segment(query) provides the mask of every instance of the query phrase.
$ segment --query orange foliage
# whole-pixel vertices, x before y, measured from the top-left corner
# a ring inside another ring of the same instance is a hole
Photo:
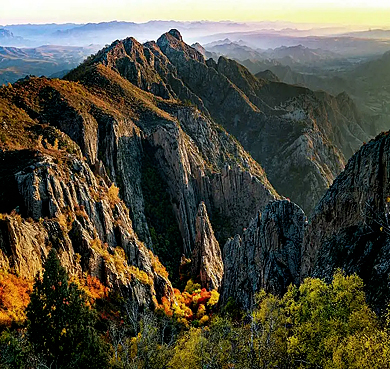
[[[164,277],[164,278],[168,278],[168,273],[166,270],[166,269],[161,263],[158,257],[150,250],[148,250],[151,261],[152,266],[154,271],[155,272],[160,275]]]
[[[6,272],[0,270],[0,326],[10,326],[12,322],[22,323],[26,320],[25,310],[30,300],[29,294],[30,294],[32,290],[33,282]]]
[[[88,275],[85,282],[86,292],[93,300],[100,299],[107,297],[109,290],[109,288],[103,285],[98,278]]]
[[[219,297],[217,290],[207,291],[206,288],[193,290],[193,283],[189,280],[188,286],[192,286],[187,290],[192,290],[194,291],[191,293],[187,291],[181,292],[177,289],[174,288],[174,296],[175,298],[170,301],[165,297],[162,298],[162,303],[159,307],[160,311],[162,311],[168,316],[172,316],[176,318],[178,322],[188,327],[190,322],[192,322],[196,325],[204,325],[208,323],[210,314],[213,308],[217,304]]]
[[[173,314],[173,313],[171,309],[171,304],[169,300],[164,296],[162,298],[162,305],[160,307],[164,312],[167,316],[172,316]]]
[[[79,288],[83,290],[89,298],[91,303],[94,303],[96,299],[102,299],[108,297],[109,288],[103,285],[98,278],[94,277],[88,274],[85,278],[80,279],[76,277],[71,280],[73,282],[77,284]]]

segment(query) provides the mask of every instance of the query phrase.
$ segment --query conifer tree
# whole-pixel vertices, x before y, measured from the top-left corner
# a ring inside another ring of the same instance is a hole
[[[27,308],[28,328],[28,337],[34,348],[35,352],[45,360],[49,366],[60,368],[80,368],[84,367],[95,368],[106,368],[108,364],[106,345],[99,336],[94,327],[96,319],[94,313],[88,305],[87,300],[82,290],[74,283],[68,283],[68,277],[57,256],[56,251],[52,248],[44,265],[45,270],[41,279],[39,275],[36,277],[30,303]]]

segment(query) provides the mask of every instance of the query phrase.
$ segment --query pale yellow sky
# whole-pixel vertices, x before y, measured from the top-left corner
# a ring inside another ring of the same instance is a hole
[[[0,0],[0,24],[24,23],[69,22],[79,23],[118,20],[141,22],[153,19],[170,20],[217,20],[251,21],[276,20],[311,23],[337,23],[353,25],[390,26],[390,0],[200,0],[196,1],[188,0],[68,0],[59,1],[54,0]]]

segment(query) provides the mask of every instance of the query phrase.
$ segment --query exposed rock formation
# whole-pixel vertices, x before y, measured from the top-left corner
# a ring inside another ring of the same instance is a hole
[[[214,123],[193,109],[179,109],[176,113],[180,126],[172,124],[156,127],[151,137],[152,146],[156,149],[155,157],[158,162],[167,184],[168,190],[174,202],[174,207],[184,239],[185,248],[189,256],[193,247],[195,239],[195,221],[199,202],[204,199],[212,218],[223,214],[225,221],[224,225],[219,224],[218,231],[221,238],[225,239],[233,232],[240,232],[250,219],[256,212],[254,204],[262,210],[268,202],[278,196],[269,183],[262,168],[256,163],[223,130],[218,132]]]
[[[53,150],[50,154],[36,154],[34,161],[15,174],[19,198],[24,201],[18,204],[19,214],[1,216],[0,225],[0,266],[5,269],[10,269],[22,277],[32,278],[42,269],[42,265],[51,247],[56,247],[62,263],[70,274],[81,276],[84,271],[97,277],[105,284],[113,289],[117,289],[137,302],[141,306],[155,307],[162,296],[173,298],[172,287],[163,269],[154,255],[143,246],[134,232],[127,208],[118,198],[114,188],[108,188],[103,180],[95,177],[85,161],[72,155]]]
[[[107,67],[100,62],[90,68],[74,71],[86,86],[79,83],[35,78],[16,83],[13,87],[0,91],[8,106],[12,106],[31,121],[31,127],[18,137],[36,132],[35,137],[42,131],[49,129],[66,133],[68,152],[77,151],[79,155],[84,155],[88,164],[101,178],[102,185],[109,187],[114,182],[120,189],[120,195],[129,209],[135,232],[148,247],[154,249],[148,228],[156,226],[147,222],[146,206],[156,206],[149,203],[145,204],[145,157],[149,158],[158,170],[161,177],[160,190],[169,195],[169,203],[164,210],[175,215],[177,223],[168,225],[179,228],[183,240],[182,244],[168,240],[173,248],[182,248],[189,257],[195,245],[197,208],[200,201],[205,201],[218,238],[224,240],[231,234],[240,232],[259,209],[263,209],[269,201],[279,197],[268,181],[262,168],[243,149],[233,137],[194,107],[188,107],[170,98],[157,97],[138,88],[111,69],[117,55],[119,44],[115,44],[109,53],[98,56],[98,60],[106,60]],[[84,206],[95,227],[101,241],[111,246],[120,245],[115,228],[102,214],[105,210],[103,204],[97,210],[86,200],[95,194],[84,189],[87,185],[80,181],[80,197],[73,205],[69,202],[75,192],[71,183],[62,179],[63,173],[56,173],[54,167],[42,163],[42,168],[36,168],[30,173],[21,172],[11,178],[20,191],[16,195],[24,199],[23,215],[34,219],[60,217],[64,207],[69,207],[72,212],[77,201]],[[127,52],[131,54],[138,47],[135,40],[129,40]],[[14,190],[10,188],[5,190],[5,198]],[[6,212],[21,204],[8,205]],[[80,164],[72,164],[77,174]],[[84,230],[71,233],[84,235]],[[66,182],[69,190],[62,187]],[[87,174],[83,168],[82,176]],[[50,142],[54,146],[54,137]],[[86,181],[92,181],[87,175]],[[152,187],[147,191],[156,191]],[[19,172],[13,168],[12,172]]]
[[[124,289],[142,305],[153,306],[161,296],[171,297],[171,286],[163,269],[154,256],[142,243],[153,249],[152,235],[157,240],[150,193],[162,190],[167,200],[161,212],[174,214],[175,220],[167,226],[175,228],[183,242],[166,242],[172,250],[182,247],[188,257],[194,252],[194,273],[199,273],[204,285],[218,288],[222,276],[216,239],[222,241],[248,227],[242,236],[228,242],[225,248],[225,274],[222,292],[223,302],[231,295],[245,308],[250,308],[255,292],[262,288],[277,293],[284,291],[287,285],[298,280],[303,232],[303,211],[288,201],[268,203],[280,197],[269,182],[262,167],[249,155],[231,134],[236,134],[239,140],[267,169],[276,187],[310,210],[343,167],[345,159],[366,136],[357,113],[346,96],[334,97],[294,86],[257,79],[236,62],[221,57],[217,64],[186,44],[177,30],[171,30],[156,41],[142,45],[132,38],[116,42],[99,52],[69,74],[66,81],[31,78],[0,89],[0,111],[4,120],[0,125],[2,157],[6,159],[0,169],[0,179],[5,182],[1,189],[0,211],[7,214],[16,209],[13,215],[3,215],[0,224],[0,266],[10,266],[23,275],[34,276],[51,245],[57,248],[64,264],[72,274],[87,271],[113,287]],[[304,273],[312,269],[319,252],[307,245]],[[158,169],[159,188],[146,186],[147,176],[155,174],[148,166]],[[115,246],[122,246],[127,256],[127,262]],[[259,209],[262,215],[249,223]],[[119,197],[111,183],[120,188]]]
[[[338,177],[317,206],[305,234],[301,277],[312,275],[330,280],[336,268],[342,268],[347,274],[356,273],[363,278],[366,288],[367,295],[371,302],[383,307],[387,301],[389,294],[389,282],[390,264],[389,260],[390,250],[389,204],[390,188],[389,174],[390,162],[390,138],[386,132],[364,146],[349,160],[345,169]]]
[[[300,205],[305,211],[310,212],[326,190],[344,167],[346,157],[350,157],[364,141],[368,141],[370,135],[364,131],[365,124],[351,100],[344,97],[334,97],[322,92],[314,92],[308,89],[279,82],[256,78],[246,68],[234,61],[221,56],[216,64],[211,58],[206,62],[202,52],[186,44],[177,30],[172,30],[162,35],[156,42],[148,42],[142,45],[132,38],[115,42],[101,51],[97,55],[69,74],[67,78],[80,81],[88,86],[95,84],[90,74],[91,70],[99,65],[103,65],[119,74],[138,87],[164,99],[177,98],[186,103],[194,105],[206,116],[210,116],[238,139],[241,143],[265,169],[277,191]],[[144,230],[145,240],[148,232]]]
[[[262,168],[247,154],[233,138],[211,120],[192,107],[186,107],[174,101],[164,101],[140,90],[117,74],[99,64],[93,71],[78,72],[80,79],[92,86],[89,90],[73,83],[35,79],[16,84],[14,90],[14,101],[31,115],[60,129],[79,144],[90,165],[106,173],[109,178],[120,187],[122,197],[130,210],[135,230],[139,236],[148,246],[152,247],[148,223],[145,216],[145,206],[142,185],[142,166],[144,151],[153,148],[151,155],[166,183],[164,190],[171,196],[173,208],[182,234],[185,252],[190,256],[195,240],[195,221],[198,203],[204,199],[212,219],[225,212],[227,219],[226,226],[219,227],[218,236],[225,240],[231,233],[239,232],[256,212],[277,196],[276,192],[269,183]],[[20,88],[28,94],[22,101],[18,96]],[[69,89],[74,90],[73,95],[69,97]]]
[[[347,102],[351,108],[346,107],[345,100],[335,98],[324,93],[315,93],[305,88],[257,79],[244,67],[232,60],[220,57],[216,66],[205,63],[201,53],[189,53],[189,46],[181,41],[173,40],[173,36],[168,33],[161,36],[157,42],[161,50],[176,68],[178,77],[201,99],[205,107],[215,121],[223,125],[229,133],[235,135],[242,144],[266,170],[278,192],[290,197],[308,211],[312,210],[317,202],[344,166],[344,156],[348,157],[354,153],[363,141],[367,141],[369,135],[364,131],[361,117],[355,114],[342,115],[344,111],[356,110],[351,101]],[[304,183],[296,180],[296,174],[305,179]],[[196,100],[190,100],[196,105]]]
[[[192,275],[196,278],[200,278],[201,286],[209,290],[220,288],[223,272],[223,263],[219,244],[214,235],[212,227],[207,214],[206,206],[202,201],[199,205],[196,221],[196,232],[195,247],[192,254]]]
[[[250,309],[254,302],[255,294],[262,289],[275,294],[281,294],[285,292],[289,284],[299,282],[299,273],[301,261],[301,248],[304,231],[305,216],[302,210],[293,203],[286,200],[270,203],[257,217],[252,220],[249,226],[241,236],[237,235],[233,238],[228,240],[223,250],[224,273],[221,292],[221,303],[225,304],[231,296],[237,304],[245,309]]]

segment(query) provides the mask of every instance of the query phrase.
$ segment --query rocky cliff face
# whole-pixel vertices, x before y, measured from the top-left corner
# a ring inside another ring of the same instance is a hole
[[[14,174],[17,185],[15,190],[23,201],[17,207],[20,214],[2,215],[0,222],[0,264],[4,269],[9,269],[26,278],[33,278],[41,269],[50,248],[55,247],[63,264],[71,275],[81,276],[83,272],[96,276],[105,284],[114,289],[118,289],[142,306],[155,307],[162,296],[173,297],[172,287],[157,259],[138,239],[134,232],[127,208],[118,198],[114,187],[109,188],[101,178],[95,176],[83,159],[52,149],[51,155],[39,153],[31,164]]]
[[[383,307],[387,301],[389,290],[388,276],[390,272],[389,255],[390,250],[389,213],[390,190],[389,175],[389,166],[390,140],[387,132],[363,146],[349,161],[345,169],[338,177],[317,206],[306,232],[304,241],[301,277],[311,275],[329,280],[336,268],[342,268],[347,274],[356,273],[364,279],[368,299],[378,306]]]
[[[370,136],[362,129],[363,123],[359,114],[343,114],[347,111],[357,112],[351,101],[346,102],[323,93],[315,93],[310,90],[277,82],[256,79],[248,70],[235,61],[220,57],[217,64],[213,65],[202,61],[190,60],[182,43],[170,43],[171,36],[164,34],[157,42],[161,49],[176,68],[179,76],[202,101],[213,118],[239,139],[243,145],[265,168],[278,192],[290,197],[308,211],[312,210],[319,199],[344,166],[344,156],[349,157]],[[307,183],[296,181],[294,177],[297,172]],[[295,159],[290,163],[284,159],[292,154]],[[279,170],[284,165],[286,170]],[[280,141],[274,143],[276,137]],[[299,185],[291,186],[291,182]]]
[[[389,131],[364,145],[349,161],[345,169],[336,179],[319,203],[309,221],[304,221],[304,213],[293,204],[286,201],[270,203],[257,218],[253,219],[249,227],[242,235],[228,241],[223,249],[224,273],[221,296],[222,304],[226,303],[229,297],[233,297],[239,305],[249,310],[255,294],[261,289],[278,294],[283,293],[289,283],[299,284],[305,277],[316,277],[331,281],[335,271],[340,268],[348,275],[356,273],[363,279],[368,300],[376,309],[383,309],[387,306],[390,289],[388,278],[390,271],[389,255],[390,251],[390,199],[389,166],[390,140]]]
[[[32,276],[39,270],[50,247],[56,247],[64,264],[70,273],[79,274],[84,271],[99,277],[105,284],[123,290],[141,305],[155,306],[161,297],[173,298],[167,274],[152,251],[171,259],[183,253],[193,258],[193,273],[208,288],[221,288],[223,304],[231,295],[243,308],[250,308],[255,293],[264,287],[268,292],[282,293],[287,285],[308,274],[329,276],[334,267],[350,260],[332,246],[342,236],[347,246],[353,230],[377,229],[367,216],[359,218],[348,203],[350,195],[368,203],[363,213],[385,207],[384,216],[387,223],[387,201],[376,199],[378,190],[385,197],[386,169],[379,169],[372,197],[363,177],[352,184],[347,181],[346,198],[332,188],[317,209],[306,234],[303,248],[304,212],[290,201],[277,201],[280,197],[268,180],[263,169],[244,149],[231,133],[266,167],[276,187],[310,210],[344,166],[344,157],[351,154],[364,135],[355,110],[346,108],[346,96],[333,97],[294,86],[257,79],[239,64],[224,58],[217,62],[205,60],[202,54],[184,43],[179,32],[172,30],[155,41],[142,45],[132,38],[114,42],[70,73],[65,80],[30,78],[0,90],[0,160],[0,178],[3,184],[0,189],[0,267],[11,268],[22,275]],[[370,172],[387,160],[381,143],[376,150],[367,152],[352,173]],[[385,275],[385,253],[375,253],[372,244],[365,253],[372,264],[372,274]],[[218,245],[234,234],[224,247],[224,277]],[[386,223],[379,228],[380,245],[387,244]],[[170,270],[173,278],[178,271],[179,256]],[[367,196],[364,191],[351,192],[354,186],[367,187]],[[331,229],[326,228],[334,215],[336,220]]]
[[[82,176],[86,175],[88,166],[109,188],[113,182],[120,188],[120,195],[129,211],[129,219],[119,221],[127,225],[131,217],[135,233],[151,250],[160,253],[152,238],[162,238],[156,232],[156,210],[159,218],[164,216],[156,203],[152,203],[150,194],[158,190],[168,198],[164,212],[175,215],[175,224],[167,224],[180,232],[182,242],[168,240],[170,248],[177,254],[185,253],[190,256],[196,243],[196,219],[199,202],[205,201],[218,238],[223,240],[233,233],[240,233],[250,219],[271,200],[279,197],[268,181],[263,170],[226,131],[197,109],[187,106],[168,96],[162,97],[144,91],[120,75],[113,66],[117,55],[135,55],[138,47],[135,40],[129,40],[122,50],[124,54],[119,54],[118,44],[114,45],[109,53],[97,57],[100,62],[76,72],[81,82],[71,82],[32,78],[0,91],[2,98],[30,120],[36,137],[42,129],[51,128],[66,134],[76,151],[85,158]],[[69,207],[71,214],[77,201],[81,201],[93,223],[100,241],[111,246],[126,244],[113,219],[109,221],[100,214],[106,208],[95,210],[95,205],[84,204],[97,190],[90,192],[80,192],[80,196],[72,207],[67,199],[70,195],[61,187],[63,172],[55,174],[56,179],[42,180],[36,175],[15,174],[13,181],[18,185],[20,199],[24,198],[23,205],[23,217],[30,217],[36,220],[61,216],[64,207]],[[147,169],[150,164],[157,169],[161,181],[156,189],[144,185],[150,175]],[[86,233],[79,229],[70,233],[76,235]],[[67,186],[71,186],[74,176],[70,176]],[[138,63],[148,63],[142,57]],[[82,238],[78,238],[77,243],[85,243]],[[14,208],[17,204],[10,204],[9,209]],[[68,190],[71,195],[76,190]]]
[[[237,137],[240,142],[266,170],[277,191],[301,205],[309,213],[344,166],[345,159],[354,153],[362,142],[369,140],[369,135],[363,130],[364,124],[352,102],[342,98],[335,98],[324,93],[315,93],[307,89],[274,81],[257,79],[246,68],[234,61],[220,56],[217,64],[211,60],[206,61],[202,53],[186,44],[177,30],[172,30],[161,36],[156,42],[148,42],[142,45],[132,38],[116,42],[100,52],[79,68],[69,74],[68,78],[90,84],[91,78],[84,73],[98,64],[102,64],[118,73],[139,88],[166,99],[177,98],[189,104],[195,105],[206,117],[211,116],[214,121],[224,126],[227,131]],[[297,180],[298,176],[305,180]]]
[[[194,276],[195,280],[199,279],[201,283],[201,286],[209,290],[218,289],[220,288],[223,274],[223,263],[219,244],[215,237],[211,224],[209,220],[205,204],[202,202],[199,206],[196,221],[196,234],[195,247],[192,253],[191,274]]]
[[[301,262],[301,247],[304,233],[305,219],[303,211],[296,205],[285,200],[270,203],[257,217],[253,218],[249,226],[244,232],[242,236],[237,235],[233,238],[228,240],[223,250],[224,273],[221,292],[221,303],[225,304],[231,296],[237,304],[245,309],[250,309],[254,302],[255,294],[263,289],[274,294],[281,294],[286,291],[289,284],[299,282],[299,273]]]

